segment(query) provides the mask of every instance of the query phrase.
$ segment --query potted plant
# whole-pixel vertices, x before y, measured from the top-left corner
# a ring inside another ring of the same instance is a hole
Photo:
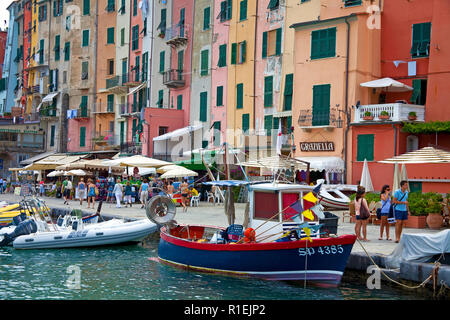
[[[165,35],[165,33],[161,33],[163,32],[159,33],[159,35],[158,36],[163,39],[164,39]]]
[[[442,209],[442,205],[443,197],[439,194],[431,193],[427,193],[428,197],[427,201],[428,205],[425,211],[428,215],[427,214],[426,222],[429,228],[432,229],[440,229],[442,226],[443,222]]]
[[[421,229],[426,227],[426,214],[427,202],[421,192],[410,192],[408,196],[408,203],[410,214],[407,221],[405,226],[409,228],[419,228]]]
[[[412,111],[410,112],[409,112],[408,116],[408,120],[413,121],[415,121],[417,119],[417,115],[416,112]]]
[[[364,113],[363,120],[373,120],[374,118],[374,117],[370,111],[367,111]]]
[[[390,117],[389,113],[386,111],[381,111],[381,112],[378,118],[381,120],[388,120]]]

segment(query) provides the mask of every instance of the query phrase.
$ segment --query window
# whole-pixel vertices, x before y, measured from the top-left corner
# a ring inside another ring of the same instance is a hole
[[[247,18],[247,0],[241,0],[240,5],[240,21],[246,20]]]
[[[273,76],[268,76],[264,78],[264,107],[272,107],[273,103]]]
[[[267,115],[265,116],[264,117],[264,128],[266,131],[266,135],[268,136],[272,135],[271,134],[273,123],[273,116],[271,115]]]
[[[427,23],[413,24],[412,31],[412,43],[411,54],[413,58],[420,57],[429,57],[429,52],[431,33],[431,23],[429,22]]]
[[[125,0],[121,0],[121,6],[118,11],[123,15],[123,13],[124,15],[126,11]]]
[[[158,135],[160,136],[165,134],[168,133],[168,127],[159,127],[158,131]]]
[[[163,108],[163,97],[164,93],[163,90],[159,90],[158,93],[158,100],[157,104],[159,108]]]
[[[223,106],[223,86],[217,86],[216,101],[216,106]]]
[[[270,0],[269,4],[267,8],[271,10],[274,10],[279,8],[279,0]]]
[[[107,112],[114,112],[114,94],[109,94],[107,97]]]
[[[55,61],[59,61],[60,59],[60,35],[56,35],[55,38],[55,45],[54,49],[55,53]]]
[[[55,133],[56,127],[55,125],[51,125],[50,140],[50,147],[53,147],[55,144]]]
[[[87,117],[88,98],[88,96],[81,96],[80,110],[80,114],[79,116],[83,117]]]
[[[71,30],[72,16],[68,15],[67,17],[66,15],[65,24],[65,28],[68,32],[69,31]]]
[[[111,12],[115,11],[115,0],[108,0],[106,10],[107,12]]]
[[[281,54],[282,34],[282,30],[283,29],[279,28],[274,30],[266,32],[263,32],[262,54],[262,57],[265,58],[268,56],[276,56]]]
[[[425,79],[413,79],[412,85],[413,87],[413,92],[410,101],[412,104],[421,105],[425,105],[426,103],[427,84],[427,80]]]
[[[134,69],[135,75],[135,82],[139,82],[140,81],[139,77],[140,79],[140,56],[135,56],[135,65]]]
[[[221,123],[220,121],[216,121],[215,123],[214,121],[213,128],[214,132],[213,133],[213,145],[216,146],[220,146],[221,134]]]
[[[203,24],[203,30],[209,30],[210,28],[210,18],[211,14],[210,11],[210,7],[206,7],[204,10],[203,15],[204,15]]]
[[[70,60],[70,42],[66,42],[65,44],[64,51],[65,55],[64,56],[64,61],[66,61]]]
[[[86,127],[80,127],[80,147],[85,147],[86,145]]]
[[[336,40],[336,27],[321,30],[313,31],[311,34],[311,59],[317,59],[321,58],[334,57],[336,53],[335,54]]]
[[[221,10],[218,17],[220,20],[220,22],[223,22],[231,19],[232,17],[232,0],[225,0],[220,3],[220,6]]]
[[[200,93],[200,112],[199,121],[206,122],[207,120],[207,93],[206,91]]]
[[[113,27],[109,27],[111,28],[107,28],[107,44],[114,44],[115,42],[115,28]]]
[[[86,47],[89,46],[90,34],[90,30],[83,30],[82,35],[82,47]]]
[[[222,67],[226,66],[226,55],[227,45],[225,44],[219,46],[219,54],[218,67]]]
[[[44,62],[44,54],[45,44],[44,46],[45,41],[46,40],[42,39],[40,41],[39,49],[38,54],[39,52],[39,64],[43,64]]]
[[[182,110],[182,106],[183,102],[182,103],[183,94],[182,96],[181,94],[177,96],[177,110]]]
[[[61,16],[63,12],[63,0],[54,0],[53,3],[53,16],[56,17]]]
[[[159,71],[160,73],[164,73],[165,65],[165,51],[161,51],[160,54],[160,58]]]
[[[203,76],[208,75],[209,57],[209,50],[205,50],[201,51],[201,62],[200,75]]]
[[[357,161],[363,161],[367,158],[367,161],[373,161],[374,159],[374,134],[359,134],[361,135],[357,135]]]
[[[137,14],[138,5],[138,1],[137,0],[133,0],[133,16],[136,16]]]
[[[165,34],[166,30],[166,9],[161,9],[160,16],[161,16],[160,20],[160,24],[158,25],[157,30],[160,30],[161,34]]]
[[[139,48],[139,25],[134,25],[132,29],[132,50],[138,50]]]
[[[125,44],[125,28],[122,28],[121,31],[121,46],[124,46]]]
[[[236,104],[236,108],[238,109],[242,109],[243,107],[243,83],[239,83],[241,84],[237,84],[236,89],[237,92],[236,93],[237,99]]]
[[[83,15],[90,15],[90,0],[83,0]]]
[[[181,8],[183,9],[180,9],[180,19],[178,24],[179,30],[179,36],[181,37],[185,37],[185,32],[184,34],[185,26],[185,8]]]
[[[245,62],[246,56],[246,41],[245,41],[238,43],[232,43],[231,52],[231,64],[241,64]]]
[[[317,85],[313,86],[313,96],[312,117],[312,125],[315,126],[329,125],[330,111],[330,84],[323,85]]]
[[[248,133],[249,127],[249,115],[247,112],[246,114],[242,114],[242,130],[244,134]]]
[[[145,52],[142,57],[142,81],[147,81],[148,79],[148,52]]]
[[[107,74],[110,75],[114,75],[114,59],[111,59],[107,60]]]
[[[81,80],[85,80],[88,79],[89,66],[89,62],[87,61],[83,61],[82,63]]]
[[[362,4],[362,0],[344,0],[344,6],[347,7],[355,6],[360,5]]]
[[[39,11],[38,16],[39,16],[38,20],[41,21],[45,21],[47,18],[47,5],[45,4],[39,7]]]
[[[284,108],[282,108],[286,111],[292,110],[292,104],[293,84],[293,74],[287,74],[285,78],[284,97]]]

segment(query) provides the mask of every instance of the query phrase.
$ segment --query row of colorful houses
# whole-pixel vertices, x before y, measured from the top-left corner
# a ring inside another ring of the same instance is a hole
[[[281,125],[284,153],[312,162],[323,177],[332,182],[358,183],[364,159],[368,160],[376,189],[392,180],[393,168],[377,161],[431,144],[445,148],[450,147],[449,131],[408,133],[402,129],[406,123],[418,124],[450,120],[447,112],[450,46],[446,36],[450,30],[450,3],[445,0],[387,1],[347,0],[23,0],[11,3],[6,62],[8,72],[3,72],[4,90],[0,92],[1,112],[23,120],[23,124],[39,126],[33,141],[44,139],[38,149],[21,149],[23,155],[49,151],[73,153],[82,152],[141,154],[170,161],[180,155],[188,156],[198,149],[217,150],[224,142],[248,155],[254,151],[263,156],[274,147],[278,130]],[[410,169],[415,189],[444,190],[450,181],[450,172],[435,174],[437,167]],[[398,93],[362,87],[361,83],[387,77],[394,79],[412,87],[412,91]],[[389,120],[380,119],[381,112],[389,114]],[[372,113],[373,120],[364,120],[364,114]],[[417,119],[407,118],[414,113]]]

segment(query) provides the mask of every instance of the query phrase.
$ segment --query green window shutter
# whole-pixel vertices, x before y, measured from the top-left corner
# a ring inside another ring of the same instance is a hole
[[[39,45],[40,50],[38,51],[40,51],[39,58],[39,64],[43,64],[44,62],[44,52],[45,44],[44,46],[45,41],[46,40],[42,39],[40,41],[40,47]]]
[[[313,88],[313,97],[312,118],[312,125],[315,126],[329,125],[330,111],[330,83],[325,85],[315,85]]]
[[[182,96],[181,94],[177,96],[177,108],[178,110],[182,110],[182,106],[183,102],[182,103],[183,94]]]
[[[246,132],[247,134],[250,127],[249,124],[250,121],[249,120],[249,115],[247,112],[246,114],[242,114],[242,130],[245,135]]]
[[[203,30],[207,30],[210,29],[210,18],[211,14],[210,11],[210,7],[206,7],[204,10],[204,17],[203,26]]]
[[[231,64],[236,64],[237,48],[237,43],[232,43],[231,50]]]
[[[273,117],[272,115],[268,115],[264,117],[264,128],[266,131],[266,135],[269,136],[271,135],[272,126],[273,122]]]
[[[282,28],[278,28],[276,31],[276,48],[275,55],[279,55],[281,54],[282,42]]]
[[[230,20],[232,17],[232,4],[233,0],[227,0],[226,16],[227,20]]]
[[[114,44],[115,42],[115,28],[113,27],[109,28],[107,28],[107,44]]]
[[[137,101],[138,99],[137,92],[135,92],[133,93],[132,108],[132,112],[137,112],[138,106],[137,108],[138,101]]]
[[[220,146],[221,127],[221,122],[219,121],[215,121],[213,125],[214,130],[213,137],[213,142],[214,146]]]
[[[207,92],[201,92],[200,95],[200,114],[199,121],[206,122],[207,120]]]
[[[109,112],[113,112],[114,110],[114,94],[111,94],[107,96],[107,111]]]
[[[413,87],[413,92],[411,97],[410,102],[414,104],[419,104],[419,99],[421,95],[421,80],[419,79],[413,79],[412,85]]]
[[[278,8],[279,6],[279,0],[270,0],[269,4],[267,8],[271,10],[274,10]]]
[[[267,32],[263,32],[263,36],[262,49],[262,57],[265,58],[267,57],[267,46],[268,38],[268,34]]]
[[[138,82],[139,82],[140,74],[140,56],[136,56],[135,59],[135,70],[134,68],[135,74],[135,81]]]
[[[429,50],[431,35],[431,22],[426,22],[428,23],[413,24],[412,40],[412,44],[411,53],[412,57],[425,57],[429,56]]]
[[[264,107],[272,107],[273,103],[273,76],[268,76],[264,78]]]
[[[132,136],[134,137],[136,135],[137,129],[137,119],[133,119],[132,126]]]
[[[64,53],[65,53],[64,58],[65,61],[69,61],[70,59],[70,42],[66,42],[65,44]]]
[[[242,59],[240,63],[244,63],[246,60],[246,41],[243,41],[241,44],[241,52],[240,52]]]
[[[132,49],[133,51],[139,49],[139,25],[134,25],[132,29]]]
[[[137,0],[133,0],[133,16],[136,16],[137,14],[138,5],[138,1]]]
[[[240,3],[240,21],[247,19],[247,0],[242,0]]]
[[[204,50],[202,51],[201,52],[201,69],[200,74],[201,76],[208,75],[208,70],[209,54],[209,50]]]
[[[225,44],[219,46],[219,58],[218,65],[219,67],[223,67],[226,66],[226,55],[227,45]]]
[[[59,61],[60,59],[60,35],[56,35],[55,38],[55,45],[54,49],[55,53],[55,61]]]
[[[115,11],[115,0],[108,0],[107,5],[107,11],[110,12]]]
[[[237,94],[236,92],[237,99],[236,106],[237,109],[242,109],[243,107],[243,84],[241,83],[236,85]]]
[[[83,30],[82,35],[82,47],[86,47],[89,46],[89,39],[90,31],[88,30]]]
[[[86,145],[86,127],[80,127],[80,147],[85,147]]]
[[[159,71],[160,73],[164,73],[165,65],[165,51],[161,51],[160,54],[160,58]]]
[[[362,134],[357,136],[357,161],[363,161],[367,158],[367,161],[373,161],[374,159],[374,134]]]
[[[323,29],[321,30],[312,31],[311,36],[311,59],[317,59],[321,58],[334,57],[336,53],[335,54],[336,40],[336,28]]]
[[[284,110],[287,111],[292,110],[292,103],[293,83],[293,74],[287,74],[285,78],[284,98]]]
[[[90,0],[83,0],[83,15],[90,15]]]
[[[50,141],[50,145],[52,148],[55,144],[55,132],[56,126],[54,125],[51,126]]]
[[[163,108],[163,104],[164,92],[163,90],[159,90],[158,93],[158,103],[157,103],[159,108]]]
[[[278,130],[278,129],[280,125],[280,118],[276,117],[274,117],[273,120],[273,130]]]
[[[82,64],[81,72],[82,74],[82,80],[84,80],[88,78],[89,68],[89,62],[87,61],[83,61]]]
[[[123,121],[121,122],[120,123],[120,143],[121,145],[124,144],[125,140],[125,122]]]
[[[87,112],[88,100],[88,96],[81,96],[81,102],[80,107],[81,117],[87,117]]]
[[[148,52],[145,52],[142,57],[142,81],[147,81],[148,79]]]
[[[120,45],[123,46],[124,46],[125,42],[125,28],[122,28],[121,31],[121,38]]]
[[[216,104],[216,106],[223,106],[223,86],[217,86]]]
[[[291,133],[292,123],[292,116],[288,116],[286,119],[286,133],[289,134]]]
[[[166,30],[166,9],[161,9],[161,20],[159,26],[156,28],[159,29],[162,34],[165,34]]]

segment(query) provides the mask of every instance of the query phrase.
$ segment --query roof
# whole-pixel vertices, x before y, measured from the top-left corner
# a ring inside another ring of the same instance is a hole
[[[55,151],[52,151],[48,152],[42,153],[33,157],[27,159],[20,162],[21,165],[27,165],[45,158],[51,155],[56,154],[56,152]]]
[[[352,13],[352,14],[345,16],[334,18],[327,19],[323,20],[313,20],[305,22],[297,23],[291,25],[290,28],[297,28],[307,26],[312,26],[318,24],[336,21],[341,20],[345,20],[346,18],[350,18],[357,17],[357,15],[356,13]]]

